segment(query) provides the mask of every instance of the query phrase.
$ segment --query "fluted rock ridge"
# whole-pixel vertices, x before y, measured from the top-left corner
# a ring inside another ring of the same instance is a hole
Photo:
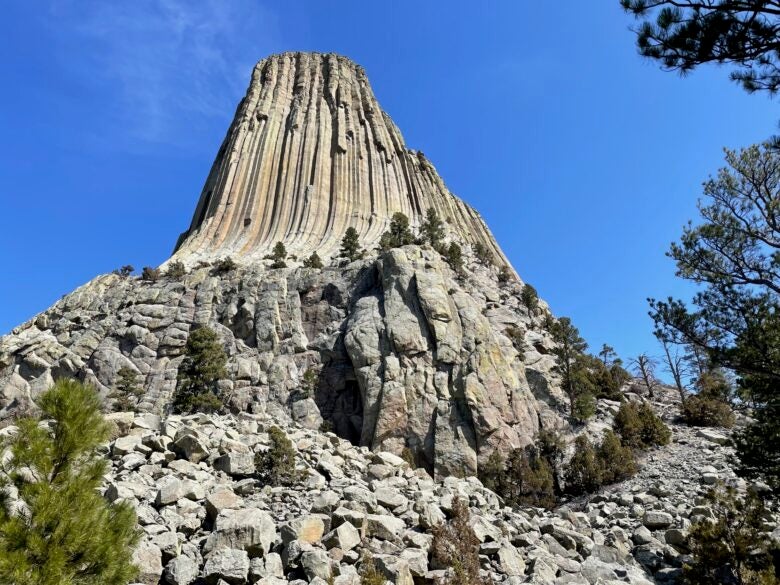
[[[266,256],[279,240],[291,254],[301,257],[315,251],[322,257],[335,256],[346,228],[355,227],[364,247],[375,248],[395,211],[407,214],[413,226],[420,224],[428,208],[434,208],[447,223],[451,235],[466,244],[480,243],[491,251],[500,263],[508,263],[478,212],[450,193],[430,162],[421,153],[408,149],[398,128],[378,104],[362,67],[339,55],[295,52],[270,56],[256,64],[247,93],[239,107],[205,183],[189,229],[180,236],[174,257],[187,263],[229,256],[242,263]]]

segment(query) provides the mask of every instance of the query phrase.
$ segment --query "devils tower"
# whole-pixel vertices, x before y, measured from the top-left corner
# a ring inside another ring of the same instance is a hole
[[[380,108],[362,68],[344,57],[332,54],[287,53],[266,58],[255,66],[249,86],[211,168],[188,230],[182,235],[174,257],[189,261],[233,255],[247,262],[261,258],[280,240],[293,255],[304,256],[316,250],[322,257],[336,254],[345,229],[354,226],[367,249],[375,246],[387,228],[393,212],[402,212],[417,226],[431,207],[449,224],[461,240],[469,244],[480,243],[505,264],[506,260],[478,213],[449,192],[429,161],[420,153],[406,148],[402,135],[387,114]]]
[[[532,312],[520,303],[522,284],[478,213],[451,193],[425,156],[406,147],[399,130],[377,102],[362,67],[334,54],[284,53],[260,61],[207,177],[188,229],[182,233],[159,279],[110,274],[98,276],[0,340],[0,416],[33,407],[36,397],[58,377],[74,377],[94,384],[108,404],[122,367],[138,374],[142,391],[135,410],[164,414],[169,411],[187,336],[203,324],[215,330],[228,356],[228,376],[219,382],[228,410],[268,413],[313,429],[325,426],[356,445],[410,456],[436,475],[472,475],[496,448],[507,449],[528,445],[541,427],[559,426],[562,398],[553,369],[550,338],[542,324],[550,314],[543,302]],[[455,243],[463,250],[464,268],[453,268],[439,252],[421,242],[382,251],[376,248],[394,213],[404,213],[416,231],[430,208],[445,222],[445,244]],[[353,262],[339,256],[340,241],[349,227],[356,229],[366,256]],[[267,256],[279,241],[289,254],[285,267],[274,267]],[[323,269],[305,268],[300,261],[315,250],[325,263]],[[306,396],[299,391],[307,371],[316,374],[316,385]],[[175,261],[186,268],[179,275],[164,270]],[[225,269],[217,261],[230,257],[235,264]]]

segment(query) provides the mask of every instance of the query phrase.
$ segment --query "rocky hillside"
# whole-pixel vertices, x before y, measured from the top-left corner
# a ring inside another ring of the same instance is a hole
[[[227,378],[219,382],[231,409],[286,417],[314,430],[327,420],[338,435],[360,445],[400,454],[408,447],[424,468],[439,475],[476,473],[478,460],[485,460],[496,446],[517,447],[530,443],[542,423],[552,428],[563,424],[556,412],[564,400],[555,386],[551,341],[543,326],[545,306],[531,314],[520,302],[521,283],[513,278],[500,283],[495,267],[485,267],[468,254],[465,276],[458,276],[436,251],[413,244],[351,263],[335,263],[321,270],[296,267],[271,269],[269,260],[223,272],[209,265],[193,269],[181,277],[147,281],[137,277],[101,276],[63,298],[51,308],[0,340],[0,404],[7,417],[27,406],[59,376],[77,377],[95,385],[108,400],[122,366],[139,374],[144,389],[137,410],[159,414],[168,412],[187,335],[195,325],[214,327],[229,357]],[[317,384],[308,397],[298,392],[305,371],[317,371]],[[507,329],[521,331],[521,338],[509,339]]]
[[[290,487],[266,485],[255,475],[254,454],[270,448],[268,429],[280,421],[267,414],[169,416],[163,419],[153,414],[116,413],[109,416],[117,426],[117,437],[105,448],[113,464],[105,495],[111,501],[121,498],[134,504],[145,536],[134,557],[141,569],[139,583],[182,585],[198,583],[282,585],[288,583],[359,585],[358,572],[367,553],[387,580],[398,585],[431,584],[445,573],[431,555],[432,527],[449,519],[455,498],[468,504],[471,525],[478,538],[482,573],[493,583],[578,584],[598,585],[675,583],[686,555],[687,530],[692,520],[712,513],[696,501],[716,480],[744,488],[728,466],[724,434],[671,424],[674,439],[669,446],[647,453],[638,476],[587,498],[573,501],[553,511],[508,508],[475,478],[434,480],[424,469],[413,469],[393,453],[358,447],[332,433],[320,433],[293,423],[279,425],[295,445],[296,464],[303,476]],[[588,430],[595,434],[608,423],[615,404],[600,402],[599,415]],[[674,405],[656,402],[657,411],[671,415]]]

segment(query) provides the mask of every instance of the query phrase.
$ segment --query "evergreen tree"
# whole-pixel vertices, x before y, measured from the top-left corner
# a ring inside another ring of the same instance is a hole
[[[342,239],[341,246],[340,255],[346,257],[351,262],[363,257],[363,252],[360,247],[357,229],[353,227],[348,227]]]
[[[186,273],[186,268],[182,261],[174,261],[169,264],[165,273],[165,277],[178,280],[184,277]]]
[[[556,358],[556,371],[561,375],[563,388],[570,400],[570,415],[581,420],[593,414],[593,385],[588,370],[588,358],[583,353],[587,348],[587,344],[581,337],[577,328],[573,325],[568,317],[562,317],[552,324],[552,335],[556,345],[553,352]]]
[[[323,268],[323,264],[319,256],[316,251],[303,261],[303,266],[307,268],[319,269]]]
[[[161,271],[157,268],[147,266],[143,267],[141,276],[142,280],[151,282],[155,282],[159,279],[161,275]]]
[[[185,347],[185,357],[178,369],[177,386],[173,401],[173,407],[176,412],[213,412],[221,409],[223,404],[217,384],[219,380],[226,377],[226,367],[227,357],[219,341],[216,333],[208,327],[200,327],[189,334]]]
[[[780,343],[780,176],[780,153],[764,145],[751,147],[737,152],[726,150],[727,167],[704,184],[705,200],[698,205],[703,222],[685,227],[680,243],[673,244],[669,254],[677,263],[678,275],[704,286],[689,306],[679,300],[651,301],[652,315],[656,324],[656,333],[667,349],[673,343],[703,351],[710,365],[736,372],[741,395],[754,405],[753,422],[744,430],[736,433],[735,440],[742,474],[763,479],[780,494]]]
[[[110,395],[114,400],[115,410],[122,411],[127,411],[132,410],[138,398],[144,393],[139,383],[136,371],[124,365],[118,370],[115,385],[115,391]]]
[[[444,255],[445,259],[453,270],[459,275],[463,273],[463,259],[461,247],[455,242],[451,242],[449,246],[448,246]]]
[[[521,291],[521,302],[526,307],[529,317],[536,313],[539,302],[538,294],[535,288],[526,282]]]
[[[55,386],[41,395],[37,403],[41,410],[41,419],[24,418],[18,421],[18,431],[5,439],[0,450],[7,449],[10,455],[3,463],[4,479],[15,487],[24,506],[23,512],[9,510],[6,490],[0,489],[6,501],[0,501],[0,582],[16,585],[126,585],[138,572],[131,562],[132,549],[140,537],[133,508],[126,502],[108,503],[100,494],[99,489],[108,470],[108,463],[97,450],[109,438],[110,428],[100,413],[100,401],[95,389],[73,380],[59,380]],[[51,420],[49,425],[41,425],[42,420]]]
[[[274,426],[269,429],[268,433],[271,444],[268,450],[258,452],[255,457],[255,465],[257,473],[265,484],[273,486],[291,485],[298,481],[302,476],[295,466],[295,448],[285,433],[279,428]]]
[[[495,262],[494,261],[494,256],[488,247],[481,242],[477,242],[471,247],[478,261],[482,264],[486,266],[493,266]]]
[[[275,269],[284,268],[286,267],[286,263],[287,253],[286,249],[283,243],[280,241],[275,244],[271,256],[273,262],[271,267]]]
[[[438,250],[441,245],[445,235],[444,230],[444,223],[442,222],[434,208],[429,208],[426,214],[426,218],[421,227],[421,232],[423,239],[435,249]]]
[[[660,62],[664,69],[679,71],[684,74],[705,63],[731,64],[736,67],[730,75],[731,79],[740,83],[747,92],[766,91],[773,95],[780,87],[780,8],[776,0],[754,0],[748,1],[718,0],[620,0],[624,9],[643,21],[637,32],[637,44],[640,54]]]
[[[395,212],[392,217],[388,231],[385,232],[380,239],[380,249],[385,250],[396,248],[414,243],[414,236],[409,228],[409,220],[407,216],[399,212]]]
[[[113,271],[113,275],[114,274],[124,277],[130,277],[135,270],[134,266],[130,265],[125,265],[120,268]]]
[[[602,463],[602,472],[601,481],[605,484],[609,484],[623,481],[633,476],[637,472],[637,467],[633,451],[622,443],[619,437],[611,430],[607,430],[602,438],[601,442],[597,450],[597,456]]]
[[[576,496],[587,493],[592,493],[602,485],[603,475],[603,465],[594,447],[585,434],[576,437],[574,455],[568,465],[566,473],[566,493]]]

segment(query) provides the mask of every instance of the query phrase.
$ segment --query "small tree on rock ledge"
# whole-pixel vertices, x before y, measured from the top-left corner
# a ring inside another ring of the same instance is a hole
[[[216,332],[207,327],[202,327],[190,333],[185,346],[185,357],[179,368],[177,380],[177,386],[173,401],[173,407],[176,412],[190,413],[195,412],[213,412],[222,409],[223,403],[217,385],[218,381],[226,377],[225,366],[228,358],[219,342]]]

